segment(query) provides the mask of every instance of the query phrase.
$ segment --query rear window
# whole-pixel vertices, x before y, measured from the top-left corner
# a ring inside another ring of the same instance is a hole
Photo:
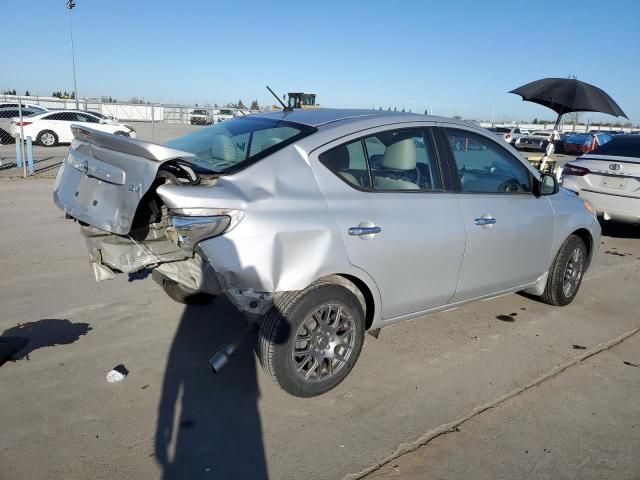
[[[192,114],[197,115],[205,115],[208,113],[204,110],[194,110],[192,113]]]
[[[502,127],[495,127],[491,129],[490,130],[496,133],[509,133],[510,131],[510,129]]]
[[[600,146],[590,153],[592,154],[627,157],[640,158],[640,135],[638,136],[614,137],[608,142]]]
[[[593,137],[592,136],[591,134],[585,134],[587,133],[583,134],[574,134],[568,135],[566,139],[566,143],[583,144],[591,141]]]
[[[229,173],[238,171],[253,163],[316,131],[313,127],[292,122],[261,118],[241,117],[216,124],[175,139],[168,142],[167,146],[195,154],[195,159],[188,159],[196,165],[211,171]]]

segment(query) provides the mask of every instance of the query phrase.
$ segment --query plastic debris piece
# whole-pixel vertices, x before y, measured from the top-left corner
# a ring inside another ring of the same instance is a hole
[[[122,381],[127,376],[129,372],[123,364],[119,364],[106,374],[106,378],[109,383],[114,383]]]

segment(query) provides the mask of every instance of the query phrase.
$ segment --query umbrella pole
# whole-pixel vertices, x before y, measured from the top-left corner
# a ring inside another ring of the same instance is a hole
[[[560,113],[557,118],[552,132],[549,138],[549,143],[545,151],[545,153],[541,160],[539,171],[544,172],[548,161],[555,150],[554,142],[555,138],[555,133],[559,128],[562,116],[562,113]]]

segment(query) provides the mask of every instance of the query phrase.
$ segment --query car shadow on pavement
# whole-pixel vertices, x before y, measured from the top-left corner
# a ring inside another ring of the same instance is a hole
[[[222,478],[227,479],[263,479],[268,478],[260,417],[257,404],[260,394],[257,382],[256,362],[253,349],[257,340],[257,333],[253,333],[240,347],[225,368],[217,375],[209,369],[208,360],[223,344],[229,343],[245,328],[246,320],[225,297],[218,297],[212,304],[203,306],[186,306],[171,346],[166,367],[158,413],[155,443],[155,456],[163,471],[163,479],[178,479]]]
[[[600,221],[603,236],[615,238],[640,238],[640,226],[634,224],[630,224],[608,221]]]

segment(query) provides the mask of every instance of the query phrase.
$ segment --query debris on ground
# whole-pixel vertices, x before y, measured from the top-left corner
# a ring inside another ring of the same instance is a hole
[[[588,347],[580,345],[574,344],[573,343],[572,348],[578,350],[583,350],[587,348]]]
[[[114,383],[122,381],[127,376],[129,372],[123,364],[119,364],[106,374],[106,378],[109,383]]]

